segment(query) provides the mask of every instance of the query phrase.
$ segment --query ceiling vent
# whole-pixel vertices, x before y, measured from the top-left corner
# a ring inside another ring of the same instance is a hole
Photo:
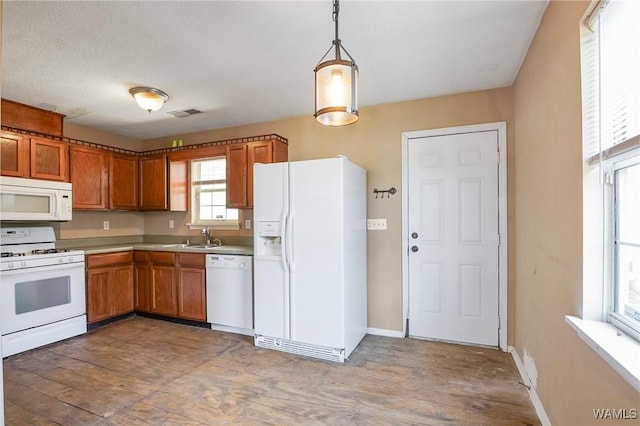
[[[194,115],[202,113],[203,112],[199,110],[194,108],[187,108],[189,109],[179,110],[168,112],[168,114],[172,115],[178,118],[183,118]]]

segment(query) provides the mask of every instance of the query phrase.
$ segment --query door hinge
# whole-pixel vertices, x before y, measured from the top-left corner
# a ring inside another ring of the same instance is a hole
[[[497,316],[498,322],[498,330],[502,329],[501,328],[500,315]]]
[[[497,163],[500,164],[500,152],[498,149],[497,154]]]
[[[496,243],[498,247],[501,245],[501,238],[500,233],[497,233],[496,236]]]

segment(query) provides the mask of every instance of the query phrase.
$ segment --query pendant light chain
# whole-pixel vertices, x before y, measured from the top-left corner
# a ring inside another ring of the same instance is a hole
[[[341,60],[340,45],[341,43],[339,37],[339,21],[338,23],[339,13],[340,9],[339,0],[333,0],[333,9],[332,18],[335,23],[335,38],[333,44],[335,47],[335,55],[337,60]]]

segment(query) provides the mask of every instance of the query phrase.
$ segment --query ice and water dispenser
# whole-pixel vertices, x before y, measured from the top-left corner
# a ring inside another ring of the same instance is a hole
[[[256,222],[257,239],[254,243],[254,249],[256,256],[281,256],[282,236],[281,222],[277,221]]]

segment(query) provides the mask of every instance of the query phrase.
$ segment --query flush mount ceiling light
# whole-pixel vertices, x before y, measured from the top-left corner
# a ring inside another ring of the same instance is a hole
[[[322,58],[314,70],[315,76],[315,111],[314,116],[319,123],[328,126],[341,126],[355,123],[359,117],[357,101],[357,81],[359,70],[354,60],[342,45],[338,35],[339,0],[334,0],[332,17],[335,24],[335,38],[332,45]],[[332,50],[336,53],[334,59],[324,60]],[[342,51],[349,60],[342,59]]]
[[[136,87],[129,90],[130,93],[134,98],[139,106],[150,113],[159,110],[170,97],[164,92],[158,89],[149,87]]]

